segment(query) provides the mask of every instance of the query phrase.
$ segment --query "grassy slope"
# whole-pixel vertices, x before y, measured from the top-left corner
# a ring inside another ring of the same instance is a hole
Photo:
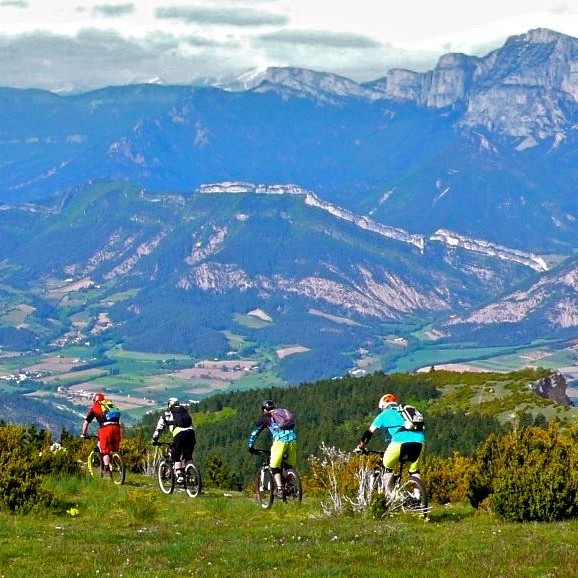
[[[248,495],[239,494],[228,497],[214,489],[192,501],[182,495],[164,496],[157,490],[153,479],[131,474],[125,487],[117,488],[101,481],[85,481],[71,478],[51,482],[52,487],[78,510],[79,514],[17,516],[0,513],[0,575],[7,578],[30,576],[56,577],[81,576],[163,577],[186,576],[244,577],[351,576],[368,577],[390,575],[399,578],[412,577],[507,576],[511,577],[574,576],[578,574],[578,563],[574,554],[578,543],[578,521],[548,524],[517,524],[501,522],[485,514],[477,514],[465,506],[434,509],[429,523],[402,515],[382,521],[348,517],[330,518],[323,517],[318,500],[306,497],[301,506],[277,504],[269,511],[262,511]]]

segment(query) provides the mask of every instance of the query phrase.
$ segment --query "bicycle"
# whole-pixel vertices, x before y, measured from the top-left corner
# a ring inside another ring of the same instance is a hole
[[[428,512],[428,501],[426,491],[420,478],[410,474],[404,480],[404,466],[412,461],[407,454],[402,451],[396,471],[388,472],[382,462],[376,465],[367,480],[366,495],[370,495],[375,491],[379,494],[388,496],[391,503],[399,505],[403,511],[416,513],[426,517]],[[379,455],[382,459],[385,452],[363,448],[354,451],[365,455],[372,454]]]
[[[170,448],[171,444],[167,442],[157,442],[157,446],[165,446],[165,449],[157,467],[157,480],[161,492],[167,495],[172,494],[178,482],[174,468],[174,462],[172,458]],[[182,486],[189,498],[195,498],[201,493],[202,487],[202,479],[200,471],[192,461],[187,461],[185,465]]]
[[[105,475],[105,468],[102,454],[100,451],[97,440],[96,445],[90,453],[87,459],[87,465],[89,474],[94,478],[108,478],[113,481],[116,485],[121,485],[125,483],[126,472],[123,459],[119,452],[111,452],[109,456],[110,458],[110,477]],[[94,439],[98,440],[97,436],[86,436],[85,439]]]
[[[266,457],[256,474],[255,483],[255,498],[264,510],[271,508],[275,499],[275,482],[269,465],[270,451],[261,449],[255,449],[253,453],[260,454],[264,454]],[[289,501],[298,502],[302,502],[302,486],[299,474],[296,469],[287,464],[284,456],[281,467],[282,493],[282,500],[286,503]]]

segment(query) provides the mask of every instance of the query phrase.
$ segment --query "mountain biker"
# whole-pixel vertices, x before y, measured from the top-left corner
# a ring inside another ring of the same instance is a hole
[[[172,436],[170,447],[171,454],[178,483],[182,483],[184,478],[184,468],[187,461],[191,462],[196,443],[196,437],[190,413],[185,406],[181,405],[180,401],[175,397],[171,397],[167,403],[167,409],[160,416],[152,437],[152,444],[157,446],[160,435],[167,427]]]
[[[88,429],[91,422],[96,419],[99,425],[98,434],[98,447],[103,458],[104,474],[110,476],[110,452],[119,452],[121,440],[121,435],[120,418],[116,417],[109,419],[105,416],[104,409],[102,404],[106,399],[103,393],[98,392],[93,395],[92,402],[82,426],[81,433],[82,438],[88,438]]]
[[[282,498],[283,494],[281,474],[281,466],[284,456],[287,464],[291,467],[295,467],[297,450],[296,443],[297,438],[294,426],[288,429],[282,429],[274,420],[271,412],[278,407],[273,400],[264,400],[261,405],[261,409],[262,415],[254,427],[249,437],[248,448],[250,453],[257,453],[254,447],[257,438],[264,429],[268,428],[273,440],[270,452],[270,460],[269,465],[274,478],[276,489],[276,495]]]
[[[420,467],[422,453],[425,441],[424,431],[409,430],[404,427],[404,419],[398,409],[398,400],[395,394],[387,393],[380,398],[378,406],[381,411],[363,434],[356,448],[357,452],[363,450],[370,440],[377,429],[384,430],[386,442],[390,441],[383,455],[383,464],[386,470],[385,482],[388,487],[395,466],[399,463],[402,450],[409,456],[409,466],[408,471],[410,475],[421,478]]]

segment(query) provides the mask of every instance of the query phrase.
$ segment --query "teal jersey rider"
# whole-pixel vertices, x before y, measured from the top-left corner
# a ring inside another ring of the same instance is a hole
[[[383,465],[390,473],[399,462],[403,450],[409,462],[408,472],[419,477],[421,461],[425,439],[424,431],[406,429],[404,425],[404,418],[399,411],[397,397],[393,394],[385,394],[379,401],[380,412],[363,435],[357,447],[362,450],[373,436],[374,432],[379,429],[383,431],[386,443],[389,443],[383,455]]]
[[[268,429],[272,437],[272,444],[270,450],[270,457],[269,464],[275,483],[278,497],[283,497],[281,474],[283,459],[290,468],[296,466],[297,450],[297,438],[294,426],[287,429],[283,429],[279,427],[273,418],[271,412],[276,409],[276,404],[271,400],[265,400],[261,406],[261,415],[259,420],[254,427],[250,434],[248,442],[248,449],[252,454],[256,451],[254,446],[260,433],[266,429]]]

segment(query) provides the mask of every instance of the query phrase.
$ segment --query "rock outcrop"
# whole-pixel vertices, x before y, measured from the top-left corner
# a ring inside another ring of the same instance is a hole
[[[559,405],[566,406],[572,406],[573,404],[566,392],[567,384],[565,377],[559,372],[555,371],[550,375],[530,384],[529,386],[532,391],[541,397],[552,400]]]

